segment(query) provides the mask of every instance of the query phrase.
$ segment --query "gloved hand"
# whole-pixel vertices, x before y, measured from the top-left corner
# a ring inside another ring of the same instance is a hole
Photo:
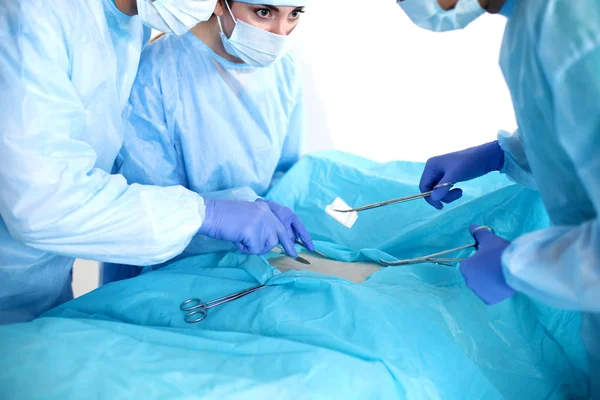
[[[516,291],[509,286],[506,282],[502,268],[501,257],[505,249],[509,246],[510,242],[486,230],[480,230],[473,232],[479,227],[476,225],[472,225],[469,230],[474,237],[478,244],[477,252],[471,257],[464,260],[460,266],[460,271],[464,277],[466,285],[480,298],[488,305],[492,305],[500,302],[515,295]]]
[[[444,207],[442,203],[450,203],[456,200],[462,196],[462,190],[458,189],[454,189],[450,190],[452,186],[446,186],[435,190],[435,186],[442,183],[456,183],[470,180],[484,175],[493,171],[499,171],[502,167],[504,163],[504,154],[497,140],[490,143],[460,151],[431,158],[427,161],[424,171],[421,178],[419,187],[422,193],[434,190],[431,195],[430,197],[425,198],[428,203],[440,210]]]
[[[284,226],[273,213],[265,202],[256,202],[221,200],[205,199],[206,213],[205,219],[198,233],[203,234],[215,239],[224,240],[232,242],[244,253],[258,255],[266,254],[280,243],[289,256],[296,258],[297,254],[292,240],[289,236]]]
[[[306,245],[307,250],[314,251],[314,245],[310,236],[304,225],[291,209],[276,202],[262,199],[256,201],[265,203],[284,226],[288,235],[292,241],[299,240]]]

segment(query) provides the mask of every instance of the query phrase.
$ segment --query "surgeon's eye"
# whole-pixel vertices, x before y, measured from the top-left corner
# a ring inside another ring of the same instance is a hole
[[[266,8],[263,8],[256,10],[256,13],[259,17],[264,18],[269,18],[271,15],[271,10],[270,10]]]
[[[306,12],[305,11],[304,9],[296,9],[290,13],[290,18],[292,19],[296,19],[300,18],[300,15]]]

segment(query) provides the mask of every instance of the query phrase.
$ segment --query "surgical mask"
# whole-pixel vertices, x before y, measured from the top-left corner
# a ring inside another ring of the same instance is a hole
[[[470,23],[486,12],[480,5],[478,0],[459,0],[453,9],[447,11],[441,8],[437,0],[397,0],[397,3],[412,21],[419,27],[432,31],[447,31],[461,29],[465,27]]]
[[[240,59],[249,65],[259,67],[267,67],[283,57],[289,49],[291,44],[290,35],[285,36],[272,33],[253,26],[235,18],[231,10],[227,1],[224,1],[231,17],[236,24],[229,38],[225,34],[219,17],[217,20],[220,28],[220,34],[225,50],[231,55]]]
[[[211,17],[214,12],[217,0],[137,0],[138,14],[144,25],[159,31],[167,33],[173,33],[177,35],[183,35],[200,22],[206,21]]]

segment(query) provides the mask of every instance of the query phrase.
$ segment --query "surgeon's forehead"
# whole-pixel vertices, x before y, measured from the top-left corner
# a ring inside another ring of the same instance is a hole
[[[437,2],[440,7],[445,10],[449,10],[455,7],[459,0],[421,0],[419,1],[423,1],[431,3]],[[408,0],[397,0],[397,3],[401,3]]]
[[[294,1],[286,0],[281,1],[275,0],[262,0],[264,1],[256,0],[232,0],[235,2],[244,3],[253,5],[257,5],[273,7],[293,7],[297,8],[302,7],[306,7],[308,2],[307,0],[298,0]]]

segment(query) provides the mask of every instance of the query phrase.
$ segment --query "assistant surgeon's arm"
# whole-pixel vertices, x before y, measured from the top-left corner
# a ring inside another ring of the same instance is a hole
[[[561,144],[571,159],[596,211],[596,216],[576,226],[556,226],[519,237],[503,254],[504,273],[510,286],[550,305],[596,312],[600,311],[600,224],[599,219],[600,203],[600,118],[598,103],[600,96],[600,81],[598,73],[600,66],[600,48],[597,41],[595,46],[589,46],[578,59],[567,60],[568,66],[548,73],[554,101],[555,124]],[[577,207],[577,204],[566,204],[565,207]]]
[[[27,245],[41,250],[74,257],[127,264],[143,265],[160,263],[180,253],[200,228],[204,214],[204,202],[198,195],[179,186],[167,188],[128,184],[122,175],[113,175],[95,166],[98,155],[88,143],[102,143],[104,131],[94,129],[88,120],[103,118],[89,108],[70,82],[75,74],[93,74],[95,69],[104,68],[97,62],[89,64],[90,71],[72,71],[68,44],[60,28],[51,24],[51,15],[32,26],[7,26],[0,31],[0,213],[12,236]]]

